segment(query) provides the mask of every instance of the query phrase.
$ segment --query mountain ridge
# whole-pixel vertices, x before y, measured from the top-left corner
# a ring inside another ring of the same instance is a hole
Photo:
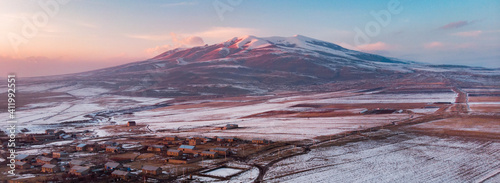
[[[96,86],[108,88],[111,94],[171,97],[180,96],[223,95],[243,95],[264,94],[275,91],[335,90],[341,88],[360,87],[364,88],[377,87],[390,87],[395,82],[411,83],[417,81],[422,81],[432,83],[445,83],[449,85],[466,84],[470,82],[479,82],[489,77],[498,78],[498,70],[489,70],[475,67],[461,66],[454,67],[433,65],[387,57],[347,49],[332,43],[300,35],[289,37],[261,37],[249,36],[236,37],[220,43],[189,48],[180,48],[167,51],[147,60],[86,72],[46,78],[44,82],[58,82],[81,87],[92,87]]]

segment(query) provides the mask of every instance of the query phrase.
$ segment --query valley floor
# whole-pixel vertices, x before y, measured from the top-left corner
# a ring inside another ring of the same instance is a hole
[[[80,143],[114,141],[122,144],[126,152],[119,156],[133,156],[139,159],[127,163],[139,175],[142,163],[150,163],[161,167],[165,170],[163,174],[171,179],[207,182],[423,182],[498,182],[500,178],[500,102],[499,98],[485,95],[485,91],[497,91],[490,89],[439,88],[404,90],[390,89],[350,90],[320,93],[308,93],[284,92],[271,95],[188,100],[114,96],[104,95],[88,96],[78,92],[70,92],[59,94],[72,99],[62,100],[48,100],[35,104],[27,104],[21,107],[19,113],[21,126],[32,131],[25,134],[42,132],[46,129],[61,129],[69,133],[77,134],[72,139],[41,142],[19,148],[19,153],[36,155],[56,150],[68,150]],[[164,143],[173,149],[197,135],[207,137],[234,137],[242,140],[237,143],[204,143],[200,148],[229,147],[236,155],[228,158],[204,160],[186,165],[170,165],[162,162],[170,156],[131,149]],[[97,152],[88,153],[76,152],[70,158],[94,160],[113,159],[113,155]],[[172,135],[178,136],[185,140],[169,145],[162,139]],[[274,141],[267,145],[256,145],[251,141],[256,138]],[[226,124],[237,124],[237,129],[222,129]],[[137,121],[137,126],[126,126],[126,121]],[[181,168],[191,169],[189,178]],[[475,92],[482,92],[481,96],[474,96]],[[3,160],[7,151],[2,150]],[[425,93],[434,89],[438,92]]]

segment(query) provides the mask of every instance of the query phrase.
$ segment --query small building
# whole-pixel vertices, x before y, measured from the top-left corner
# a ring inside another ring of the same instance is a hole
[[[129,172],[128,171],[114,170],[111,174],[112,177],[118,178],[126,180],[131,178],[132,176],[133,175]]]
[[[74,166],[70,169],[69,174],[79,176],[83,176],[89,174],[90,170],[90,168],[89,167],[79,166]]]
[[[46,135],[55,135],[55,130],[53,129],[46,129],[45,132]]]
[[[36,162],[36,156],[33,155],[19,154],[15,157],[15,161],[25,162],[27,163]]]
[[[258,138],[254,139],[252,139],[252,143],[257,144],[266,144],[270,142],[270,141],[264,139]]]
[[[16,161],[15,164],[15,168],[18,169],[26,169],[31,167],[32,166],[28,163],[19,161]]]
[[[227,124],[224,128],[223,126],[223,130],[234,129],[238,128],[238,125],[236,124]]]
[[[162,170],[160,167],[153,166],[149,165],[146,165],[142,167],[142,172],[146,174],[157,175],[161,174]]]
[[[154,152],[163,152],[167,150],[167,146],[163,145],[152,145],[148,147],[147,150],[147,151]]]
[[[76,146],[76,151],[85,151],[87,149],[88,145],[86,144],[80,144]]]
[[[184,153],[180,150],[170,149],[167,151],[167,155],[170,156],[180,156]]]
[[[185,153],[194,153],[194,150],[196,150],[196,147],[195,146],[187,145],[181,145],[177,150],[183,151]]]
[[[51,164],[44,164],[42,167],[41,172],[46,173],[55,173],[60,171],[59,167],[57,165]]]
[[[212,152],[216,152],[221,155],[229,155],[230,152],[228,148],[224,148],[216,147],[218,148],[213,148],[209,150]]]
[[[189,145],[192,146],[198,145],[202,142],[201,141],[200,139],[195,139],[193,138],[189,140]]]
[[[233,142],[237,139],[234,137],[217,137],[217,141],[220,142]]]
[[[119,147],[113,146],[110,146],[106,147],[106,152],[113,153],[117,153],[122,149]]]
[[[58,159],[62,158],[66,158],[69,157],[69,154],[65,152],[53,152],[52,154],[52,158],[60,158]]]
[[[166,159],[165,161],[166,163],[175,164],[188,164],[200,161],[203,159],[200,157],[196,157],[198,158],[194,158],[180,159]]]
[[[57,160],[53,158],[45,157],[42,156],[42,157],[37,158],[36,162],[42,164],[57,164]]]
[[[115,162],[107,162],[105,165],[105,170],[109,171],[113,171],[113,170],[122,168],[123,166],[122,164]]]
[[[71,160],[69,163],[70,167],[77,166],[81,166],[86,164],[88,162],[81,160]]]
[[[127,122],[127,126],[130,126],[128,127],[132,126],[136,126],[136,122],[134,121],[129,121]]]
[[[203,151],[201,154],[201,156],[205,157],[216,158],[218,156],[217,152],[207,151]]]
[[[177,141],[178,139],[178,137],[176,136],[166,136],[165,139],[167,141]]]

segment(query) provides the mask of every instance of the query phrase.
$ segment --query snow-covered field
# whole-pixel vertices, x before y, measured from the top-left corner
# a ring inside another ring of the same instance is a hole
[[[343,91],[304,95],[300,94],[252,97],[247,97],[192,101],[175,103],[170,107],[135,112],[131,115],[119,115],[103,121],[112,120],[122,124],[126,121],[133,120],[139,124],[146,125],[153,131],[163,130],[187,130],[183,135],[203,134],[209,136],[236,136],[246,138],[265,138],[273,140],[291,140],[310,139],[318,136],[335,134],[347,131],[377,126],[407,119],[411,116],[405,113],[397,114],[340,116],[334,117],[315,117],[311,118],[303,117],[247,117],[255,114],[278,110],[295,111],[303,109],[291,106],[307,103],[331,104],[384,103],[417,103],[454,102],[456,94],[451,92],[445,93],[415,94],[378,94],[374,92],[361,92],[357,90],[347,90]],[[104,93],[106,89],[89,89],[93,91],[82,90],[74,86],[56,88],[65,95],[79,95],[75,98],[56,102],[34,103],[17,110],[18,124],[22,128],[26,127],[34,132],[40,132],[47,128],[55,128],[46,124],[57,124],[66,121],[86,120],[85,115],[97,112],[122,110],[142,106],[147,106],[171,100],[167,98],[162,99],[158,98],[134,97],[112,95]],[[221,131],[212,129],[218,126],[222,126],[229,123],[235,123],[243,128]],[[98,136],[106,136],[113,135],[104,130],[96,129],[94,125],[91,130],[96,132]],[[435,109],[414,109],[415,112],[432,113]],[[364,108],[344,110],[358,115]],[[44,88],[34,87],[30,91],[37,91]],[[88,92],[93,94],[91,97],[84,94]],[[167,135],[163,132],[156,135]]]
[[[275,164],[265,176],[265,182],[473,182],[486,176],[500,167],[500,143],[489,141],[465,141],[458,138],[445,138],[425,136],[416,136],[401,134],[382,140],[374,140],[351,143],[343,146],[336,146],[314,149],[307,154],[296,156]]]

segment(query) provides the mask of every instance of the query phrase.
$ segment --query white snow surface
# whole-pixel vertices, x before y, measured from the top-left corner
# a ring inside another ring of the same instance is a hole
[[[425,136],[406,136],[397,135],[384,140],[355,142],[340,147],[336,146],[314,149],[307,154],[297,156],[284,160],[272,166],[264,178],[264,182],[473,182],[485,176],[491,171],[500,167],[500,143],[488,141],[464,141],[457,138],[445,138]]]

